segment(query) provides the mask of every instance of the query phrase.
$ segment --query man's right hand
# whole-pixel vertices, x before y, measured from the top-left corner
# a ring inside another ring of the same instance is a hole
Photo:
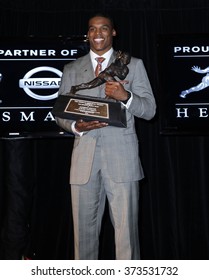
[[[78,132],[82,132],[89,131],[95,129],[102,128],[108,126],[108,123],[96,121],[85,121],[81,119],[79,120],[77,120],[75,124],[75,128]]]

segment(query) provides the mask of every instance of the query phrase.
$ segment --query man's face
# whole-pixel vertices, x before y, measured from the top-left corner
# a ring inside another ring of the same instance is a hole
[[[104,17],[94,17],[89,20],[89,27],[87,36],[89,40],[91,50],[100,55],[100,56],[109,50],[112,46],[112,42],[113,38],[116,34],[116,32],[113,28],[109,19]]]

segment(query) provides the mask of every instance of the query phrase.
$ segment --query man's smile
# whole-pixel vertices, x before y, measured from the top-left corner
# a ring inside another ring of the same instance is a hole
[[[100,43],[105,40],[102,38],[96,38],[95,37],[94,42],[99,43]]]

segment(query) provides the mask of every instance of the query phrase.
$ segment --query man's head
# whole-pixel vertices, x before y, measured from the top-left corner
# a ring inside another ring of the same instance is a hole
[[[101,14],[96,14],[96,15],[92,17],[89,19],[88,28],[87,38],[88,38],[90,44],[90,48],[96,53],[101,56],[102,55],[109,50],[112,46],[113,37],[116,36],[116,33],[112,19],[108,16]]]

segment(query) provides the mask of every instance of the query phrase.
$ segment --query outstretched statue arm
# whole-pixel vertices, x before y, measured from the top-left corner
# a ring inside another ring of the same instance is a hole
[[[78,85],[72,86],[70,92],[71,94],[75,94],[77,91],[81,90],[94,88],[99,86],[105,82],[105,81],[100,78],[99,79],[99,75],[98,77],[89,82],[80,84]]]
[[[194,71],[198,73],[204,74],[205,73],[209,73],[209,67],[208,67],[204,69],[202,69],[198,66],[193,66],[192,69],[192,71]]]

